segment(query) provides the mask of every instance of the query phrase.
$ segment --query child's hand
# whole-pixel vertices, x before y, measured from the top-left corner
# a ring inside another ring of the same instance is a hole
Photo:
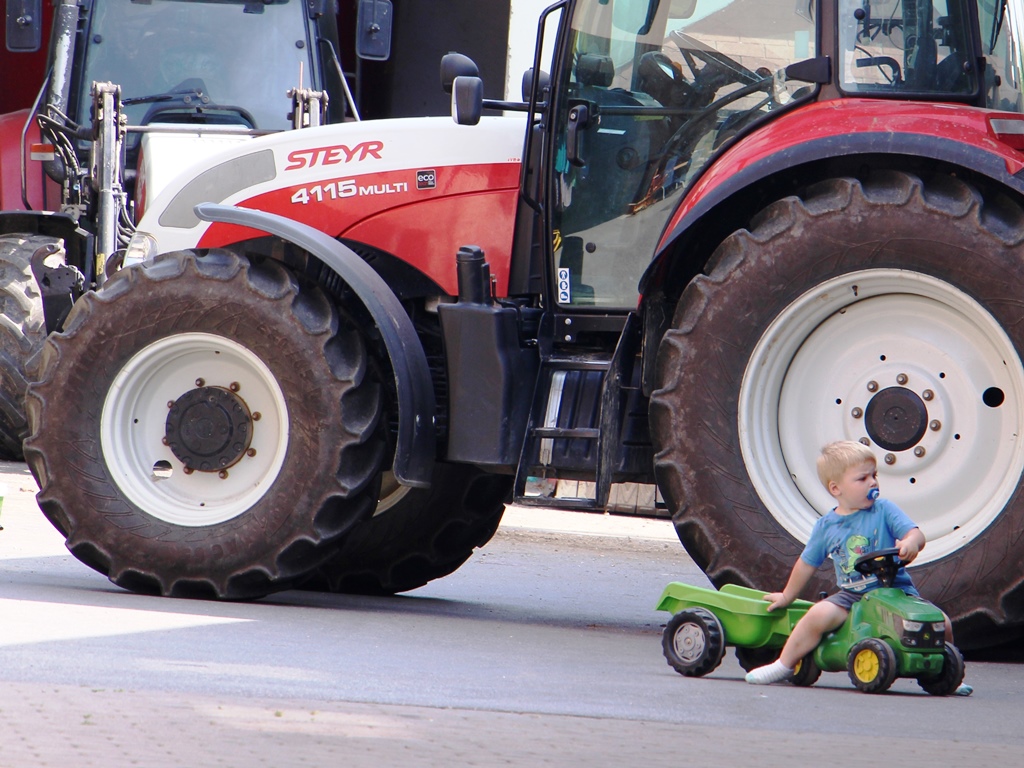
[[[899,557],[903,565],[909,565],[917,556],[920,549],[919,545],[915,538],[909,536],[903,540],[896,540],[895,543],[899,551]]]
[[[771,604],[766,608],[769,612],[787,607],[788,605],[792,603],[792,599],[787,598],[784,593],[780,592],[766,594],[763,599]]]

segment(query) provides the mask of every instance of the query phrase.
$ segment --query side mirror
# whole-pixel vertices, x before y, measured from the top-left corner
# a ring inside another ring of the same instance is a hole
[[[357,15],[356,51],[358,57],[368,60],[385,60],[389,59],[392,33],[393,11],[391,0],[359,0]]]
[[[483,82],[479,77],[469,76],[459,76],[454,79],[452,93],[452,117],[458,125],[475,125],[479,123],[482,114],[483,104]]]
[[[479,69],[475,62],[469,57],[459,53],[448,53],[442,57],[440,67],[440,74],[442,89],[447,93],[452,93],[454,80],[458,77],[479,77]]]
[[[531,94],[534,78],[534,70],[531,68],[524,72],[521,85],[522,102],[529,102]],[[539,100],[543,99],[543,95],[550,87],[550,75],[546,72],[540,71],[537,77],[538,83],[538,96]]]
[[[33,52],[39,50],[41,43],[42,13],[41,0],[7,0],[6,9],[6,47],[9,52]]]

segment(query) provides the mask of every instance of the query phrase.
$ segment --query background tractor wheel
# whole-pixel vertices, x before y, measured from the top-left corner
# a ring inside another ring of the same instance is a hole
[[[851,681],[857,689],[867,693],[881,693],[889,689],[897,676],[897,664],[895,655],[891,647],[883,641],[876,638],[869,638],[855,644],[848,654],[848,673]]]
[[[468,465],[437,463],[430,489],[417,489],[398,485],[389,473],[385,473],[380,502],[373,518],[359,524],[344,536],[330,560],[318,568],[304,587],[356,594],[385,595],[411,590],[453,572],[469,558],[474,549],[487,543],[498,528],[512,485],[512,477],[488,473]]]
[[[381,425],[381,388],[369,373],[363,338],[317,287],[300,285],[293,274],[275,261],[254,262],[222,250],[204,255],[182,251],[118,273],[98,291],[81,297],[70,314],[64,332],[51,337],[43,348],[40,381],[30,386],[27,404],[33,436],[25,444],[26,459],[41,489],[36,499],[75,556],[125,588],[150,594],[251,599],[292,585],[330,555],[332,543],[374,510],[384,449]]]
[[[22,443],[29,433],[25,409],[25,398],[28,382],[37,374],[38,362],[37,354],[46,336],[42,299],[31,270],[31,256],[42,246],[59,242],[59,240],[44,236],[11,234],[0,236],[0,459],[22,460]]]
[[[724,631],[718,618],[711,612],[704,608],[696,607],[681,611],[673,615],[666,624],[662,640],[663,652],[670,666],[682,675],[697,677],[708,674],[718,667],[724,655],[725,649]]]
[[[963,658],[959,650],[951,643],[947,642],[944,646],[943,655],[943,667],[939,675],[932,677],[924,677],[918,678],[918,682],[922,689],[931,695],[944,696],[952,695],[962,683],[965,675],[965,666]]]
[[[721,244],[701,275],[686,288],[659,352],[657,381],[650,412],[658,481],[684,545],[715,586],[783,584],[817,517],[835,504],[817,480],[814,463],[821,445],[842,438],[866,442],[877,455],[882,494],[896,502],[922,529],[929,542],[910,571],[921,593],[949,613],[961,648],[981,648],[1024,636],[1024,559],[1006,555],[1024,527],[1024,443],[1017,438],[1024,429],[1024,307],[1017,287],[1024,282],[1024,211],[1016,200],[989,196],[952,175],[923,180],[905,173],[879,171],[864,179],[834,178],[769,206]],[[805,596],[834,587],[824,568]]]

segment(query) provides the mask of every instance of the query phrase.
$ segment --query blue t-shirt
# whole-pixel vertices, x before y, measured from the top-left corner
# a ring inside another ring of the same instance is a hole
[[[803,561],[815,568],[819,567],[827,557],[831,557],[835,569],[837,584],[840,588],[862,593],[878,587],[877,576],[865,576],[854,569],[855,560],[862,555],[875,550],[895,547],[895,541],[904,537],[917,526],[897,505],[885,499],[878,499],[871,507],[846,515],[838,515],[834,509],[816,521],[801,557]],[[908,573],[901,566],[894,580],[894,587],[916,591]]]

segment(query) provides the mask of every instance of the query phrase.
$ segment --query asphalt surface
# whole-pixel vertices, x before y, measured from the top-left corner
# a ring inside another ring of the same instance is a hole
[[[1005,664],[970,665],[968,678],[979,690],[970,699],[939,699],[921,694],[912,681],[899,681],[890,694],[874,698],[855,692],[838,674],[811,689],[747,686],[732,655],[706,679],[683,678],[669,671],[658,651],[662,614],[652,613],[652,593],[670,577],[699,584],[703,577],[681,549],[668,521],[510,508],[497,535],[464,569],[405,598],[371,599],[289,592],[259,602],[232,604],[150,598],[123,592],[72,558],[34,503],[35,483],[21,464],[0,464],[0,481],[8,486],[0,520],[0,728],[0,768],[51,766],[356,766],[645,766],[689,764],[720,766],[801,766],[839,759],[885,759],[905,765],[1020,765],[1023,756],[1024,668]],[[407,636],[380,636],[380,628],[412,627]]]

